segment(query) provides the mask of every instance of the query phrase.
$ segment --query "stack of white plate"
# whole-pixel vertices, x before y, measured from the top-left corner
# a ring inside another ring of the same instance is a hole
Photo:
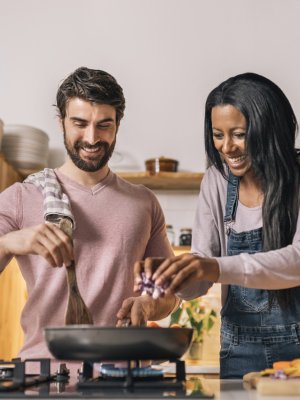
[[[24,175],[40,170],[47,166],[48,150],[49,137],[44,131],[30,126],[22,125],[4,125],[4,133],[2,143],[2,151],[9,162]]]

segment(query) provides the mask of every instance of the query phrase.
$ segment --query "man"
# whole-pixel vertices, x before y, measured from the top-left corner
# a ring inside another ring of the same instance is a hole
[[[29,297],[23,312],[21,321],[25,336],[25,343],[20,353],[21,358],[50,357],[43,338],[43,329],[47,326],[63,326],[68,294],[65,268],[75,261],[79,290],[92,315],[95,326],[116,326],[129,319],[133,325],[144,325],[148,319],[160,319],[169,314],[176,305],[177,300],[173,295],[155,300],[148,296],[133,297],[133,265],[136,260],[158,256],[167,257],[173,255],[166,235],[164,218],[160,207],[153,193],[143,186],[133,185],[116,176],[108,167],[108,162],[113,152],[119,127],[125,108],[125,101],[122,89],[113,77],[106,72],[82,67],[70,75],[60,86],[57,95],[57,106],[68,156],[66,162],[54,171],[58,184],[68,199],[76,224],[73,234],[73,241],[54,224],[43,221],[43,195],[41,190],[31,183],[16,183],[0,195],[0,271],[4,268],[12,257],[16,257],[27,284]]]

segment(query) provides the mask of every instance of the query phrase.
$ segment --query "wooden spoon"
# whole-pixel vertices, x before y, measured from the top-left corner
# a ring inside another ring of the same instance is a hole
[[[93,320],[91,314],[89,310],[85,304],[81,296],[78,288],[76,276],[75,265],[74,260],[70,266],[66,267],[68,284],[68,290],[69,294],[67,308],[65,316],[65,325],[82,324],[93,324]]]
[[[65,316],[65,325],[84,324],[93,324],[93,320],[91,314],[89,310],[85,304],[80,294],[77,283],[75,265],[74,260],[71,265],[65,268],[67,272],[68,290],[68,301],[67,308]],[[58,225],[62,231],[72,238],[72,222],[67,218],[60,218]]]

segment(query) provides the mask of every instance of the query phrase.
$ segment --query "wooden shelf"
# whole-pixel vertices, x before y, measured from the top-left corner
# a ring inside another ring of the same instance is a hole
[[[183,172],[160,172],[153,175],[146,171],[142,172],[117,172],[117,175],[130,182],[136,184],[142,184],[153,190],[192,190],[199,191],[201,181],[203,177],[203,173]]]
[[[116,172],[117,175],[130,182],[136,184],[142,184],[153,190],[164,190],[177,191],[186,190],[199,191],[200,187],[200,184],[204,174],[196,172],[160,172],[153,175],[146,171],[139,172]],[[18,181],[22,181],[25,177],[34,172],[38,172],[35,170],[16,170],[7,162],[2,154],[0,154],[0,163],[1,167],[0,176],[0,191],[14,182]],[[41,168],[37,170],[43,169]]]

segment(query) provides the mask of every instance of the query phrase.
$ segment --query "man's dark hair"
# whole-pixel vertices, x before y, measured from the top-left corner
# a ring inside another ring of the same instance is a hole
[[[86,67],[80,67],[72,73],[63,81],[58,90],[56,98],[57,103],[56,105],[61,119],[64,119],[66,114],[66,107],[69,100],[76,97],[89,102],[100,104],[107,104],[113,106],[116,111],[116,121],[118,126],[124,114],[125,106],[125,100],[121,86],[119,85],[114,77],[106,72],[101,70],[90,69]]]

